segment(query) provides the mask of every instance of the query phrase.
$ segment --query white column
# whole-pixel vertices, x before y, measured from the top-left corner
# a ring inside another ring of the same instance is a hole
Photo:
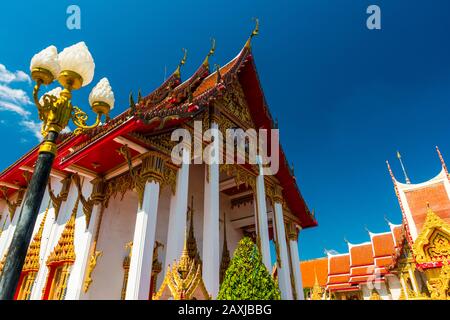
[[[42,297],[42,292],[46,284],[48,269],[46,263],[48,257],[55,247],[64,228],[66,223],[70,217],[72,210],[77,198],[77,189],[71,184],[67,198],[68,199],[61,204],[57,219],[55,209],[52,204],[47,217],[46,225],[48,224],[47,230],[44,226],[44,233],[41,240],[40,257],[40,266],[32,291],[30,298],[32,300],[40,300]],[[57,195],[61,190],[62,184],[52,180],[52,184],[55,185],[54,191]]]
[[[297,300],[304,300],[304,295],[302,281],[302,277],[300,268],[300,264],[298,248],[298,233],[295,226],[291,224],[290,230],[288,238],[289,238],[289,244],[290,256],[291,260],[292,272]]]
[[[256,179],[256,201],[258,234],[260,240],[262,260],[266,267],[269,273],[272,269],[270,251],[269,235],[267,214],[266,197],[262,164],[261,157],[258,155],[259,173]]]
[[[278,280],[281,293],[282,300],[293,300],[292,288],[290,278],[291,280],[287,247],[286,236],[284,224],[283,212],[281,203],[277,201],[274,201],[274,218],[276,226],[276,232],[281,264],[278,268],[277,272],[278,276]]]
[[[173,264],[173,261],[178,259],[181,255],[184,243],[184,234],[186,227],[186,218],[188,198],[189,167],[189,154],[185,149],[183,152],[183,162],[177,173],[177,180],[176,191],[174,195],[172,195],[170,202],[170,208],[167,237],[166,248],[165,266],[164,270],[167,270],[167,266]]]
[[[86,231],[86,221],[81,204],[79,209],[81,211],[76,220],[75,241],[76,259],[71,271],[67,286],[67,291],[65,296],[65,300],[79,300],[82,294],[82,290],[84,283],[84,278],[86,270],[90,257],[89,257],[91,245],[99,214],[101,210],[101,205],[95,205],[92,211],[89,227]]]
[[[147,300],[149,296],[150,283],[155,235],[157,214],[160,186],[158,182],[146,182],[143,198],[143,207],[138,209],[135,226],[132,251],[130,265],[128,280],[125,299],[128,300]]]
[[[217,296],[219,289],[219,285],[220,259],[219,255],[220,249],[219,234],[220,230],[219,221],[219,161],[211,161],[211,163],[205,165],[204,209],[203,240],[203,254],[202,258],[203,262],[202,269],[203,280],[207,290],[213,299]],[[217,123],[213,122],[211,127],[218,130],[218,126]],[[214,144],[215,150],[219,150],[218,140],[216,137],[217,144]]]

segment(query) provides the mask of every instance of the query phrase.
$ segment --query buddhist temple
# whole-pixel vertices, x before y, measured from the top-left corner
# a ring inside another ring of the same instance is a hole
[[[153,299],[216,299],[221,280],[239,240],[250,235],[258,246],[268,271],[272,269],[272,260],[277,259],[278,284],[283,299],[304,299],[297,240],[300,230],[317,226],[317,222],[303,198],[292,170],[281,147],[279,151],[279,169],[272,175],[262,174],[262,164],[199,163],[196,154],[183,149],[179,158],[192,160],[176,164],[171,160],[172,150],[179,141],[172,141],[171,136],[176,129],[184,128],[194,136],[194,122],[200,121],[204,129],[217,128],[225,135],[225,129],[233,128],[274,130],[276,126],[264,97],[250,41],[258,33],[257,28],[235,57],[221,67],[211,70],[209,62],[215,49],[214,45],[194,73],[182,81],[183,66],[187,62],[187,51],[173,73],[156,89],[146,94],[131,94],[129,104],[122,106],[124,111],[96,128],[60,134],[57,143],[58,149],[35,228],[16,298],[36,300],[43,299],[67,300],[108,299],[144,300]],[[0,200],[0,260],[4,259],[12,240],[25,192],[38,155],[39,144],[0,173],[2,196]],[[271,257],[270,241],[276,244],[276,257]]]
[[[441,165],[441,170],[438,175],[428,181],[416,184],[411,182],[402,163],[405,179],[404,183],[398,181],[387,162],[394,189],[400,208],[402,224],[387,223],[386,232],[378,233],[368,232],[369,240],[363,243],[354,244],[347,242],[349,251],[339,254],[330,252],[323,258],[301,262],[301,267],[305,291],[307,299],[370,300],[420,300],[424,299],[449,300],[450,269],[449,265],[450,253],[450,177],[440,150],[436,148]],[[400,153],[397,157],[401,160]]]

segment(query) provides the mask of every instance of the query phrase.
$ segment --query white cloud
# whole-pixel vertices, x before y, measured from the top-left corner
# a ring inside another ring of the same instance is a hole
[[[30,132],[40,141],[42,140],[41,129],[41,125],[38,123],[34,121],[30,120],[23,120],[19,123],[24,127],[25,130]]]
[[[14,89],[8,86],[0,84],[0,100],[5,100],[9,101],[26,105],[31,104],[31,101],[28,95],[24,90],[20,89]]]
[[[0,111],[9,111],[14,112],[18,114],[23,117],[27,117],[32,114],[31,113],[23,108],[23,107],[17,104],[5,101],[0,100]]]
[[[17,82],[24,82],[31,83],[31,79],[30,79],[29,75],[24,72],[19,70],[20,71],[13,72],[9,71],[3,64],[0,64],[0,82],[6,83]]]

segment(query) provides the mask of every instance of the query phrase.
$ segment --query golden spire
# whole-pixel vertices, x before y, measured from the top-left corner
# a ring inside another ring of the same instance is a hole
[[[182,66],[186,63],[187,57],[187,49],[183,48],[184,55],[182,59],[177,67],[177,69],[175,71],[175,75],[179,77],[180,77],[180,71]]]
[[[314,267],[315,282],[311,291],[311,300],[322,300],[323,290],[320,285],[317,277],[316,268]]]
[[[53,251],[48,258],[47,265],[50,265],[56,262],[73,263],[75,260],[74,235],[75,231],[75,221],[79,203],[81,197],[78,197],[76,201],[71,215],[69,220],[66,224],[64,229],[61,235],[57,245]]]
[[[411,183],[409,178],[408,176],[402,160],[401,155],[399,151],[397,151],[397,158],[398,158],[402,168],[405,178],[406,183],[409,184]]]
[[[51,199],[49,202],[38,230],[33,239],[32,243],[31,243],[26,256],[22,271],[38,271],[40,267],[40,253],[41,241],[47,215],[50,207]]]
[[[203,65],[207,67],[209,67],[209,57],[213,55],[215,52],[216,42],[214,38],[211,38],[211,48],[209,52],[203,62]]]
[[[253,19],[255,22],[255,27],[250,36],[245,45],[246,48],[250,48],[251,45],[251,41],[253,37],[259,34],[259,19],[257,18],[253,18]]]

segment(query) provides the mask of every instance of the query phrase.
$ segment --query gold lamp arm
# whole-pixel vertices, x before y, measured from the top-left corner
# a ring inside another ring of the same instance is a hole
[[[73,105],[73,110],[72,119],[77,128],[74,130],[74,134],[76,135],[80,134],[85,130],[91,129],[97,127],[100,123],[101,118],[102,114],[98,112],[95,123],[91,125],[87,125],[88,115],[78,107],[74,106]]]

